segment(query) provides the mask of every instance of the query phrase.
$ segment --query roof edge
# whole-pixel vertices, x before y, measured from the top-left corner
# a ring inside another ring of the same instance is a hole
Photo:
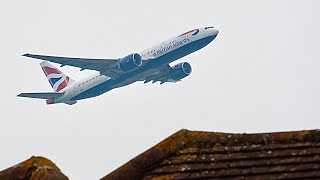
[[[262,133],[251,134],[241,133],[227,133],[215,132],[195,131],[191,131],[186,129],[182,129],[175,133],[151,148],[147,150],[114,171],[102,178],[102,180],[125,179],[142,179],[146,172],[154,167],[154,165],[173,155],[178,151],[188,147],[198,146],[202,147],[223,146],[233,146],[247,144],[260,144],[289,143],[302,142],[315,141],[320,142],[320,130],[314,130],[292,131],[286,132]]]

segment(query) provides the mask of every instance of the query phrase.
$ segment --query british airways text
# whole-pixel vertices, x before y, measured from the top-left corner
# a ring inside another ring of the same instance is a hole
[[[175,41],[165,44],[165,46],[159,49],[156,53],[157,57],[158,56],[167,52],[171,50],[175,49],[180,46],[184,44],[189,42],[190,40],[189,38],[185,38],[181,40]]]

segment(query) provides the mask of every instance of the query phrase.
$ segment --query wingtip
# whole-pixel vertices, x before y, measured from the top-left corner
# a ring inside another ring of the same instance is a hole
[[[21,55],[27,57],[31,54],[28,53],[25,54]]]

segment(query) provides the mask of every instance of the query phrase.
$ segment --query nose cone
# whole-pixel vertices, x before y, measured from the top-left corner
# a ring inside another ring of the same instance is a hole
[[[212,27],[213,28],[207,29],[207,34],[206,32],[207,38],[209,41],[209,43],[213,41],[217,36],[219,34],[219,30]]]
[[[212,35],[217,36],[219,32],[219,30],[217,29],[212,29],[211,32]]]

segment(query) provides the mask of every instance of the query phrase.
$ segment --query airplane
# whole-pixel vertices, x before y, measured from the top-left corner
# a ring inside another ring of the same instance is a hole
[[[49,56],[45,55],[27,54],[21,55],[26,57],[44,60],[40,65],[54,91],[55,92],[26,93],[22,93],[16,96],[23,97],[45,99],[47,104],[51,104],[64,103],[70,105],[77,103],[77,101],[98,96],[113,89],[125,86],[138,81],[151,82],[153,83],[158,82],[161,84],[168,82],[177,82],[190,75],[192,70],[191,66],[188,62],[184,62],[171,66],[169,64],[208,45],[217,37],[219,30],[211,26],[194,29],[178,35],[150,48],[140,52],[132,53],[124,57],[115,59],[95,59]],[[57,68],[48,62],[58,63],[62,67],[67,65],[80,68],[80,71],[85,70],[93,70],[98,71],[98,73],[80,81],[76,81],[63,73]]]

